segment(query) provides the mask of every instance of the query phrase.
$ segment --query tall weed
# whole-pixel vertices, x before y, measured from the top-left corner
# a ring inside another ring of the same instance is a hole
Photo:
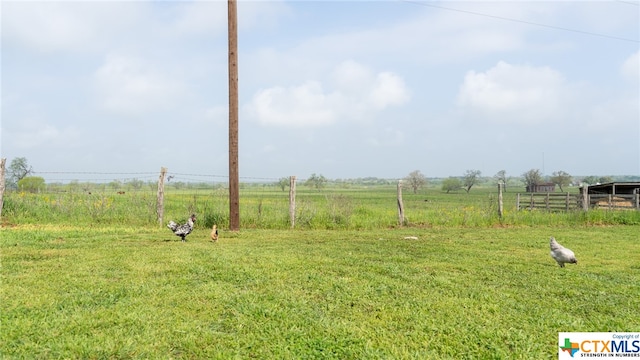
[[[417,227],[472,227],[527,226],[600,225],[640,225],[640,210],[601,210],[557,212],[536,209],[518,211],[515,207],[515,193],[505,193],[503,217],[498,216],[497,194],[491,189],[474,188],[470,193],[455,193],[447,194],[435,189],[404,195],[404,206],[407,225]],[[78,191],[42,193],[9,192],[4,195],[3,223],[118,224],[124,223],[136,226],[157,224],[157,204],[156,193],[151,189],[143,189],[122,194],[107,191],[82,192]],[[333,188],[320,191],[302,188],[297,194],[295,220],[295,227],[303,229],[375,229],[399,226],[396,193],[396,189],[392,187],[372,187],[368,188]],[[212,190],[170,190],[165,192],[164,207],[164,220],[184,221],[192,212],[198,216],[196,227],[210,227],[215,224],[222,228],[229,225],[229,202],[227,190],[219,188]],[[258,189],[241,189],[240,206],[241,228],[287,229],[291,227],[288,193],[273,187],[263,187]]]

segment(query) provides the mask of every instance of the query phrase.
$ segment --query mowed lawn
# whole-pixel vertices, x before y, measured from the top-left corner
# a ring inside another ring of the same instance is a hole
[[[413,228],[357,231],[273,230],[244,230],[238,233],[221,232],[218,244],[208,242],[209,230],[198,227],[184,244],[166,228],[144,227],[21,225],[0,229],[1,273],[0,358],[24,358],[150,358],[371,359],[509,358],[536,359],[557,358],[559,331],[638,331],[640,327],[640,226],[581,227],[439,228]],[[561,269],[549,256],[548,238],[552,236],[575,252],[580,263]]]

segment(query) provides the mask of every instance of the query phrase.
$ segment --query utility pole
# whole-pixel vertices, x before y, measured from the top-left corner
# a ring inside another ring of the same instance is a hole
[[[237,4],[236,0],[228,0],[228,45],[229,89],[229,196],[230,210],[229,225],[231,231],[238,231],[240,227],[239,200],[239,183],[238,160],[238,73],[237,40]]]

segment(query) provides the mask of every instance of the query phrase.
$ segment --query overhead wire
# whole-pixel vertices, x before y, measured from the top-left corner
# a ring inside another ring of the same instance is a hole
[[[130,180],[153,179],[158,178],[158,172],[105,172],[83,171],[33,171],[32,173],[39,176],[48,175],[54,176],[46,176],[48,181],[71,181],[94,182],[112,181],[116,180],[125,181]],[[167,172],[168,181],[204,182],[211,182],[226,181],[229,175],[209,174],[181,173],[171,172]],[[278,178],[247,176],[241,176],[240,179],[247,181],[261,181],[274,182],[279,180]],[[95,177],[85,178],[86,175],[94,175],[107,176],[114,175],[110,178],[100,177]],[[70,177],[73,175],[83,175],[82,179]],[[56,177],[63,176],[63,178]]]
[[[631,5],[638,6],[640,7],[640,2],[636,2],[620,0],[613,0],[616,2],[627,4]]]
[[[398,0],[402,2],[422,6],[436,8],[451,11],[469,14],[491,18],[507,21],[548,28],[552,29],[565,31],[600,37],[623,41],[636,43],[640,43],[640,40],[626,38],[604,34],[574,29],[558,26],[545,24],[524,20],[516,19],[500,16],[483,13],[467,10],[458,9],[439,5],[422,1],[408,0]],[[624,1],[620,2],[629,3]]]

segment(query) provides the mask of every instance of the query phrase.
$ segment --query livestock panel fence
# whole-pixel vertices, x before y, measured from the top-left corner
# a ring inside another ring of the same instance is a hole
[[[522,194],[518,193],[516,199],[516,208],[519,210],[532,210],[536,209],[550,211],[564,211],[598,209],[617,210],[640,210],[640,194],[572,194],[568,193],[526,193]]]

